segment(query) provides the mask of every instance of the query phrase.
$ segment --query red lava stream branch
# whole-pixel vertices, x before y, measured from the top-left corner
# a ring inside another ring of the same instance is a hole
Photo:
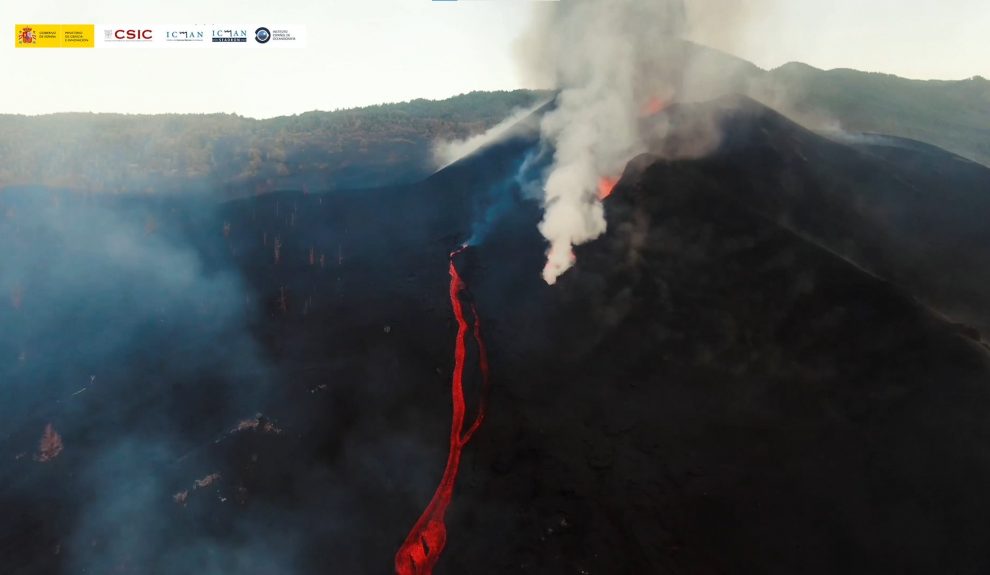
[[[480,321],[474,304],[470,305],[473,329],[469,327],[464,315],[464,306],[460,299],[460,294],[466,287],[457,270],[453,259],[467,248],[463,247],[451,253],[449,266],[451,307],[457,321],[458,327],[454,351],[454,368],[451,387],[453,412],[448,459],[440,482],[430,502],[395,555],[395,567],[397,575],[427,575],[431,574],[444,549],[447,534],[445,516],[452,499],[462,452],[485,418],[489,379],[487,353],[481,333]],[[466,354],[466,341],[470,328],[478,348],[478,361],[482,379],[482,387],[477,414],[469,427],[465,430],[466,411],[463,382]]]

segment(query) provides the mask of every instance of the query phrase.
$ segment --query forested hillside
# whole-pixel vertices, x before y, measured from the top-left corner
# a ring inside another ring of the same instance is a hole
[[[431,172],[431,143],[437,139],[462,138],[490,127],[517,109],[533,105],[547,94],[529,91],[475,92],[440,101],[419,100],[329,112],[314,111],[287,117],[259,120],[228,114],[192,115],[130,115],[71,113],[33,117],[0,115],[0,188],[21,185],[43,185],[95,192],[174,192],[212,190],[238,195],[288,188],[327,189],[375,186],[418,179]]]

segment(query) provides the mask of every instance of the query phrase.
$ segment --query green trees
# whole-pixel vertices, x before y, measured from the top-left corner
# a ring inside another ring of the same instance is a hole
[[[0,115],[0,188],[16,185],[42,185],[98,192],[179,192],[208,189],[265,191],[270,188],[298,187],[307,182],[314,189],[379,185],[420,176],[428,171],[428,151],[433,140],[440,137],[463,137],[495,124],[517,108],[531,105],[544,96],[536,91],[476,92],[440,101],[419,100],[328,112],[309,112],[298,115],[259,120],[228,114],[185,115],[169,114],[145,116],[135,115],[75,113],[33,117]]]

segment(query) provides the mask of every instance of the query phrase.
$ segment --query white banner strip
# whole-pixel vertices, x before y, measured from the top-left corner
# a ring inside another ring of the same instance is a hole
[[[184,48],[251,49],[295,48],[304,47],[306,40],[306,31],[304,26],[266,25],[261,26],[233,25],[209,25],[203,24],[175,25],[95,24],[96,48]]]

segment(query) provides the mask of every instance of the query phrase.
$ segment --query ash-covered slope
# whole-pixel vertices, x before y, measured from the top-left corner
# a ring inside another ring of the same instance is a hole
[[[16,328],[0,334],[0,416],[0,504],[13,512],[0,525],[0,549],[12,573],[305,573],[389,573],[394,553],[429,500],[443,469],[449,435],[451,355],[456,327],[448,299],[448,253],[470,236],[479,242],[457,260],[486,329],[493,388],[487,420],[466,451],[448,520],[448,544],[436,573],[761,573],[984,572],[989,469],[980,449],[990,435],[987,348],[916,301],[915,287],[943,283],[918,272],[928,284],[876,277],[915,260],[896,258],[902,237],[867,233],[882,217],[849,206],[886,206],[865,177],[888,173],[920,186],[897,149],[855,148],[821,138],[746,100],[712,106],[728,137],[708,159],[668,161],[638,157],[606,203],[609,233],[577,251],[578,264],[552,289],[539,278],[546,247],[536,227],[542,213],[520,187],[519,168],[539,170],[540,157],[526,133],[482,151],[415,186],[332,194],[277,193],[230,202],[210,210],[200,203],[3,194],[0,233],[15,252],[0,279],[18,278],[18,306],[0,306],[0,322]],[[47,422],[61,433],[65,451],[47,463],[31,459]],[[935,153],[948,181],[964,181],[952,162]],[[100,226],[76,224],[82,209],[98,209]],[[60,249],[55,275],[42,263]]]
[[[904,169],[828,142],[755,105],[746,103],[725,114],[727,139],[710,159],[672,162],[639,157],[606,204],[609,233],[577,251],[578,264],[553,291],[538,286],[539,243],[520,240],[519,228],[506,222],[479,250],[481,263],[472,283],[481,308],[492,314],[490,338],[499,375],[489,425],[477,448],[482,459],[459,503],[465,521],[483,535],[453,540],[448,564],[453,572],[761,573],[980,572],[988,567],[979,520],[990,508],[981,486],[990,474],[979,447],[990,432],[984,416],[990,405],[990,357],[985,347],[917,303],[904,288],[863,271],[852,256],[895,253],[896,237],[867,235],[865,227],[883,219],[846,219],[853,205],[869,205],[875,187],[843,187],[859,175]],[[811,240],[811,231],[839,247],[868,248],[840,255]],[[823,190],[834,193],[831,204],[822,200]],[[503,558],[479,566],[478,557]]]
[[[638,158],[606,205],[610,230],[605,237],[578,250],[578,266],[553,289],[541,283],[544,244],[536,229],[540,209],[522,198],[513,176],[532,142],[523,137],[495,146],[411,189],[386,190],[367,202],[360,197],[289,197],[297,220],[263,218],[251,235],[274,228],[298,255],[319,229],[318,246],[343,241],[344,262],[322,280],[303,279],[307,263],[296,255],[295,268],[255,273],[273,296],[279,288],[320,303],[307,311],[274,312],[272,341],[299,360],[342,353],[357,376],[323,408],[352,414],[347,423],[323,421],[317,434],[334,436],[334,469],[370,457],[379,462],[377,478],[355,473],[351,487],[353,516],[380,527],[334,553],[367,570],[396,545],[424,506],[443,466],[451,321],[445,303],[445,254],[486,218],[478,198],[492,188],[512,198],[460,264],[485,322],[495,388],[488,421],[467,453],[449,521],[449,543],[437,572],[630,573],[694,572],[819,573],[983,567],[982,530],[969,528],[990,506],[980,487],[990,473],[977,448],[990,429],[982,416],[990,406],[987,352],[979,343],[914,300],[913,284],[886,281],[864,267],[890,261],[910,270],[912,243],[897,235],[870,232],[885,221],[855,207],[890,198],[870,186],[899,184],[883,175],[908,166],[823,139],[746,100],[714,106],[727,137],[708,159],[672,161]],[[410,456],[409,444],[437,450],[425,457]],[[361,372],[369,359],[388,371]],[[258,212],[274,214],[273,197]]]
[[[990,229],[985,224],[990,208],[990,169],[923,143],[875,135],[841,135],[836,142],[826,141],[775,112],[748,99],[728,98],[716,102],[670,112],[678,137],[688,140],[711,121],[719,124],[723,139],[716,152],[705,161],[707,179],[734,183],[731,198],[848,259],[872,273],[897,284],[917,298],[960,323],[971,324],[985,331],[990,327],[990,300],[984,287],[990,282]]]

